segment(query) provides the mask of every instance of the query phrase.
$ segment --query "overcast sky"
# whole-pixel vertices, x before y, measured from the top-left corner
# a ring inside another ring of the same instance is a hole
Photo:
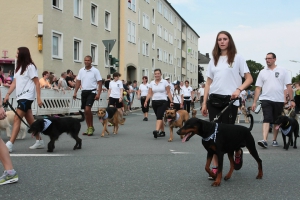
[[[291,71],[293,76],[300,73],[300,1],[296,0],[229,0],[225,1],[219,0],[168,0],[179,13],[200,36],[199,43],[199,50],[202,54],[209,53],[211,54],[217,33],[222,30],[230,32],[234,40],[238,52],[247,60],[251,59],[265,66],[265,57],[268,52],[274,52],[277,57],[277,65],[285,68]],[[299,63],[290,62],[293,60],[299,61]]]

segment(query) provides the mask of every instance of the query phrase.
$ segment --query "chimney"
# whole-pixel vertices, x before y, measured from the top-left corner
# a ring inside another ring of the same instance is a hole
[[[206,56],[208,59],[209,57],[209,53],[206,53],[205,57]]]

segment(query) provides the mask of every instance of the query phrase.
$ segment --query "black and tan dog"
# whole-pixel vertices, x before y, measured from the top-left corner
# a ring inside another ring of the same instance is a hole
[[[166,120],[169,122],[170,132],[170,137],[168,141],[168,142],[172,142],[173,140],[173,128],[181,128],[185,122],[189,119],[189,115],[187,111],[185,110],[178,110],[176,113],[176,110],[170,109],[168,110],[166,110],[165,115]]]
[[[243,104],[240,108],[240,110],[244,117],[245,121],[245,123],[249,123],[249,116],[251,109],[251,107],[246,108]],[[240,119],[240,116],[242,116],[238,114],[236,118],[236,122],[239,123]]]
[[[113,127],[114,125],[113,133],[116,134],[118,133],[119,125],[119,124],[123,125],[124,124],[126,119],[122,117],[117,108],[113,107],[108,107],[106,108],[99,108],[97,114],[100,121],[103,125],[103,130],[101,136],[102,137],[104,137],[105,133],[106,132],[109,136],[109,133],[107,129],[108,122],[112,124]]]
[[[76,143],[73,149],[73,150],[80,149],[81,149],[82,145],[82,141],[78,136],[81,126],[80,122],[84,121],[85,119],[83,112],[79,111],[81,115],[81,119],[70,117],[59,118],[55,117],[50,117],[46,119],[38,119],[33,123],[31,125],[28,131],[28,133],[32,133],[32,135],[36,136],[37,134],[42,133],[49,136],[50,137],[50,141],[48,144],[48,152],[53,152],[53,151],[55,147],[55,142],[59,137],[62,133],[66,132],[66,133],[71,135],[71,137],[75,139]]]
[[[284,144],[284,146],[283,148],[287,150],[289,149],[289,146],[293,146],[293,148],[297,148],[296,141],[299,136],[299,124],[297,120],[293,118],[291,118],[287,116],[279,116],[277,120],[276,120],[274,124],[276,124],[275,129],[280,129],[281,130]],[[289,137],[288,142],[286,142],[286,137]],[[293,143],[293,133],[295,141]]]
[[[182,128],[177,131],[177,134],[186,136],[182,139],[182,143],[183,142],[189,141],[190,138],[196,134],[202,137],[202,143],[207,151],[207,159],[205,169],[208,174],[215,179],[215,180],[212,186],[219,186],[221,182],[222,177],[223,161],[224,154],[227,153],[230,161],[230,170],[224,178],[224,180],[230,179],[233,171],[235,167],[234,158],[233,160],[234,151],[238,150],[245,145],[258,164],[258,174],[256,177],[257,179],[261,179],[263,175],[262,166],[262,161],[259,157],[258,152],[257,152],[254,139],[250,131],[252,130],[253,124],[253,117],[254,116],[250,115],[251,123],[249,128],[243,126],[237,125],[210,122],[206,121],[196,118],[192,118],[187,121]],[[218,159],[218,168],[217,175],[213,173],[210,168],[211,161],[214,154],[216,154]]]

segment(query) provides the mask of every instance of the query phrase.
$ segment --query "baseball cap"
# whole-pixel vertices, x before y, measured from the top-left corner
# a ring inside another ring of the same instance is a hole
[[[180,83],[181,82],[177,80],[171,83],[174,85],[179,85]]]
[[[165,76],[165,80],[167,80],[171,78],[167,76],[166,78]]]

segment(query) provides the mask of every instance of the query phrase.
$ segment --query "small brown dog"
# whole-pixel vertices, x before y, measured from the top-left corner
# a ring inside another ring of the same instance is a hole
[[[195,118],[197,113],[197,110],[193,109],[192,110],[192,117]]]
[[[114,127],[113,133],[116,134],[118,133],[119,125],[119,124],[123,125],[124,124],[126,119],[122,117],[117,108],[113,107],[110,107],[106,108],[99,108],[97,114],[100,121],[103,125],[103,130],[101,136],[102,137],[104,137],[105,133],[106,132],[109,136],[109,133],[107,129],[108,122],[112,124]]]
[[[173,138],[173,128],[180,128],[182,127],[184,122],[186,122],[189,118],[189,113],[185,110],[178,110],[176,113],[176,110],[168,109],[170,110],[166,110],[165,117],[169,123],[170,131],[170,137],[168,141],[168,142],[172,142]]]
[[[249,119],[248,114],[250,114],[251,107],[246,108],[243,104],[240,108],[241,111],[244,116],[245,122],[245,123],[249,123]],[[238,114],[236,118],[236,122],[239,123],[240,118],[241,114]]]

